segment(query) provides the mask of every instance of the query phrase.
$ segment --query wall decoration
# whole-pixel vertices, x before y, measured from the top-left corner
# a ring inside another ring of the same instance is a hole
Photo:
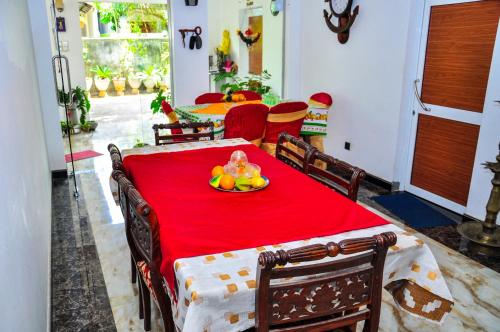
[[[197,49],[201,49],[202,45],[202,41],[201,36],[202,30],[200,26],[198,26],[193,29],[179,29],[180,34],[181,32],[183,47],[185,48],[186,46],[185,39],[188,33],[192,33],[189,43],[189,47],[192,51],[195,47]]]
[[[65,18],[63,17],[56,17],[56,26],[57,32],[66,32]]]
[[[324,9],[324,16],[326,23],[328,27],[332,32],[337,33],[338,40],[341,44],[345,44],[349,38],[349,31],[355,20],[359,12],[359,6],[356,6],[351,14],[351,11],[353,0],[324,0],[329,3],[331,13]],[[338,20],[338,27],[331,22],[334,15]]]
[[[245,43],[247,47],[250,47],[255,43],[261,38],[261,33],[256,33],[254,34],[251,28],[248,28],[244,33],[240,30],[238,28],[237,33],[241,40]]]

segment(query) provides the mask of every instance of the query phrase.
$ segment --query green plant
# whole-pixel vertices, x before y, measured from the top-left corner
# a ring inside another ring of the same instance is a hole
[[[224,72],[219,72],[214,78],[214,83],[218,83],[222,81],[229,81],[221,85],[221,92],[225,93],[234,92],[240,90],[241,90],[242,80],[233,72],[228,72],[222,71]]]
[[[135,143],[134,148],[140,148],[146,146],[147,144],[142,141],[138,138],[136,140],[136,145]]]
[[[233,93],[237,91],[244,90],[248,90],[253,91],[261,95],[268,93],[271,89],[270,85],[265,85],[263,82],[270,80],[272,76],[267,70],[264,70],[261,75],[250,75],[243,78],[238,77],[235,72],[221,72],[214,76],[214,81],[217,83],[223,81],[229,81],[221,85],[221,92],[226,93]]]
[[[86,119],[91,107],[90,102],[87,96],[87,92],[79,86],[75,86],[77,87],[73,90],[72,100],[78,110],[80,110],[80,124],[83,125],[86,123]]]
[[[169,95],[166,96],[164,95],[163,94],[164,91],[160,89],[157,94],[155,98],[151,103],[150,107],[153,112],[153,114],[161,113],[162,112],[162,108],[161,106],[163,101],[165,101],[170,102],[171,96]]]
[[[96,3],[96,6],[99,12],[99,19],[101,23],[106,24],[111,23],[110,29],[116,32],[120,27],[120,18],[127,15],[131,6],[130,4],[124,3],[113,3],[107,6],[105,6],[99,3]]]
[[[160,71],[153,66],[151,65],[147,67],[142,71],[146,79],[158,79]]]
[[[69,104],[70,102],[70,94],[65,92],[60,89],[58,91],[58,97],[59,103],[64,104]]]
[[[64,121],[60,121],[60,124],[62,132],[68,134],[69,130],[70,130],[75,126],[72,123]]]
[[[131,4],[128,14],[128,18],[130,23],[131,31],[135,33],[150,32],[160,32],[167,29],[167,21],[166,6],[161,4]]]
[[[91,69],[91,72],[95,73],[98,78],[102,79],[106,79],[106,78],[110,79],[113,75],[113,74],[112,70],[108,67],[104,65],[103,66],[97,65],[95,67]]]
[[[80,126],[81,130],[85,131],[86,132],[90,131],[91,127],[91,123],[87,122],[83,123]]]

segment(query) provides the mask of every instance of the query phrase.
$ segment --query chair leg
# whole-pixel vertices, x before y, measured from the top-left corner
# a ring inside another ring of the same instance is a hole
[[[171,308],[170,301],[167,295],[165,294],[161,294],[163,295],[158,298],[158,306],[160,310],[165,331],[168,332],[174,332],[176,331],[175,324],[173,320],[173,314]]]
[[[144,330],[146,331],[150,331],[151,329],[151,299],[150,292],[145,282],[141,278],[140,282],[140,286],[142,295],[143,317],[144,315]]]
[[[131,280],[132,284],[135,284],[137,280],[137,269],[134,261],[132,255],[130,256],[131,260]]]
[[[139,317],[141,320],[144,319],[143,301],[142,299],[143,295],[142,296],[143,291],[141,286],[142,282],[142,280],[139,280],[138,286],[139,292]]]

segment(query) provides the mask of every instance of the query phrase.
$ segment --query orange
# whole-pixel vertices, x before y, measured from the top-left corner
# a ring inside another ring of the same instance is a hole
[[[218,176],[219,175],[223,175],[224,173],[224,167],[220,166],[216,166],[212,169],[211,173],[212,177]]]
[[[235,184],[235,180],[233,176],[229,175],[223,175],[220,181],[220,186],[221,188],[226,190],[230,190],[234,189]]]

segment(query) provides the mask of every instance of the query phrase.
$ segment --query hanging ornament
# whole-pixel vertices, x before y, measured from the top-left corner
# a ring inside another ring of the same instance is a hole
[[[253,33],[252,29],[250,28],[248,28],[244,33],[240,30],[238,28],[237,33],[241,40],[245,43],[247,47],[250,47],[255,43],[261,38],[261,33]]]

